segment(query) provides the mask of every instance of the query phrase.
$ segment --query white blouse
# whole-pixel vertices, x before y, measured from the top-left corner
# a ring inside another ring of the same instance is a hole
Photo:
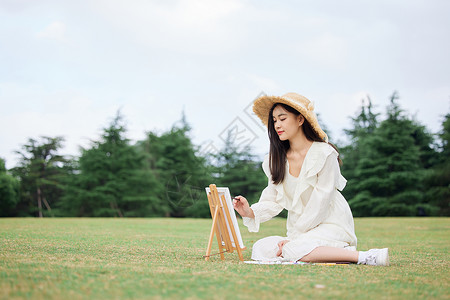
[[[341,174],[337,158],[338,154],[328,143],[314,142],[306,154],[299,176],[294,178],[289,172],[289,163],[286,164],[286,176],[283,183],[275,185],[272,181],[269,166],[269,156],[265,157],[262,167],[268,179],[268,186],[264,189],[258,203],[251,205],[255,218],[243,217],[243,222],[250,232],[259,232],[260,223],[267,221],[279,214],[283,209],[287,209],[288,213],[287,222],[287,239],[291,241],[302,240],[302,244],[309,244],[296,255],[302,257],[316,247],[321,246],[346,247],[351,246],[356,247],[357,239],[355,235],[353,217],[349,205],[339,191],[345,187],[347,181]]]

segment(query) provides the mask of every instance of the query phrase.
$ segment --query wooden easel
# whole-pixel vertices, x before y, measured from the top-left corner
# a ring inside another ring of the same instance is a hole
[[[243,261],[242,250],[246,249],[240,247],[236,232],[232,221],[227,202],[224,196],[220,197],[215,184],[209,185],[210,191],[207,195],[213,222],[212,225],[205,258],[207,261],[211,255],[211,251],[214,235],[216,235],[219,249],[219,253],[223,261],[225,258],[223,253],[227,252],[231,253],[236,249],[240,260]],[[229,236],[231,231],[232,238]]]

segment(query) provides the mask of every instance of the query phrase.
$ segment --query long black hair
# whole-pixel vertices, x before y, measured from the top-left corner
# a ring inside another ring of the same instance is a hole
[[[280,105],[289,112],[293,113],[296,116],[300,115],[300,112],[290,106],[283,103],[275,103],[270,110],[268,118],[268,134],[270,143],[269,162],[270,171],[273,183],[276,184],[283,182],[286,174],[286,161],[287,153],[290,147],[290,144],[288,140],[282,141],[279,137],[275,129],[273,117],[273,111],[276,106]],[[313,128],[306,118],[304,118],[304,122],[302,128],[306,137],[309,141],[324,142],[323,140]],[[333,144],[329,143],[337,152],[338,150]],[[341,162],[339,156],[338,157],[339,164]]]

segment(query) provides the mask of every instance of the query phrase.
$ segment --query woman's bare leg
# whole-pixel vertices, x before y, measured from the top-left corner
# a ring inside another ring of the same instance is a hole
[[[359,252],[357,251],[348,250],[343,248],[338,248],[322,246],[316,248],[311,252],[299,260],[305,262],[346,262],[357,263],[358,261]]]

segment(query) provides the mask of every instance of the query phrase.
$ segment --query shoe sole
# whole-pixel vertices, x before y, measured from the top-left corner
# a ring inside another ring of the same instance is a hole
[[[389,266],[390,262],[389,261],[389,253],[388,248],[384,248],[380,250],[382,251],[380,252],[383,254],[377,257],[380,258],[379,265],[377,259],[377,265],[382,266]]]

